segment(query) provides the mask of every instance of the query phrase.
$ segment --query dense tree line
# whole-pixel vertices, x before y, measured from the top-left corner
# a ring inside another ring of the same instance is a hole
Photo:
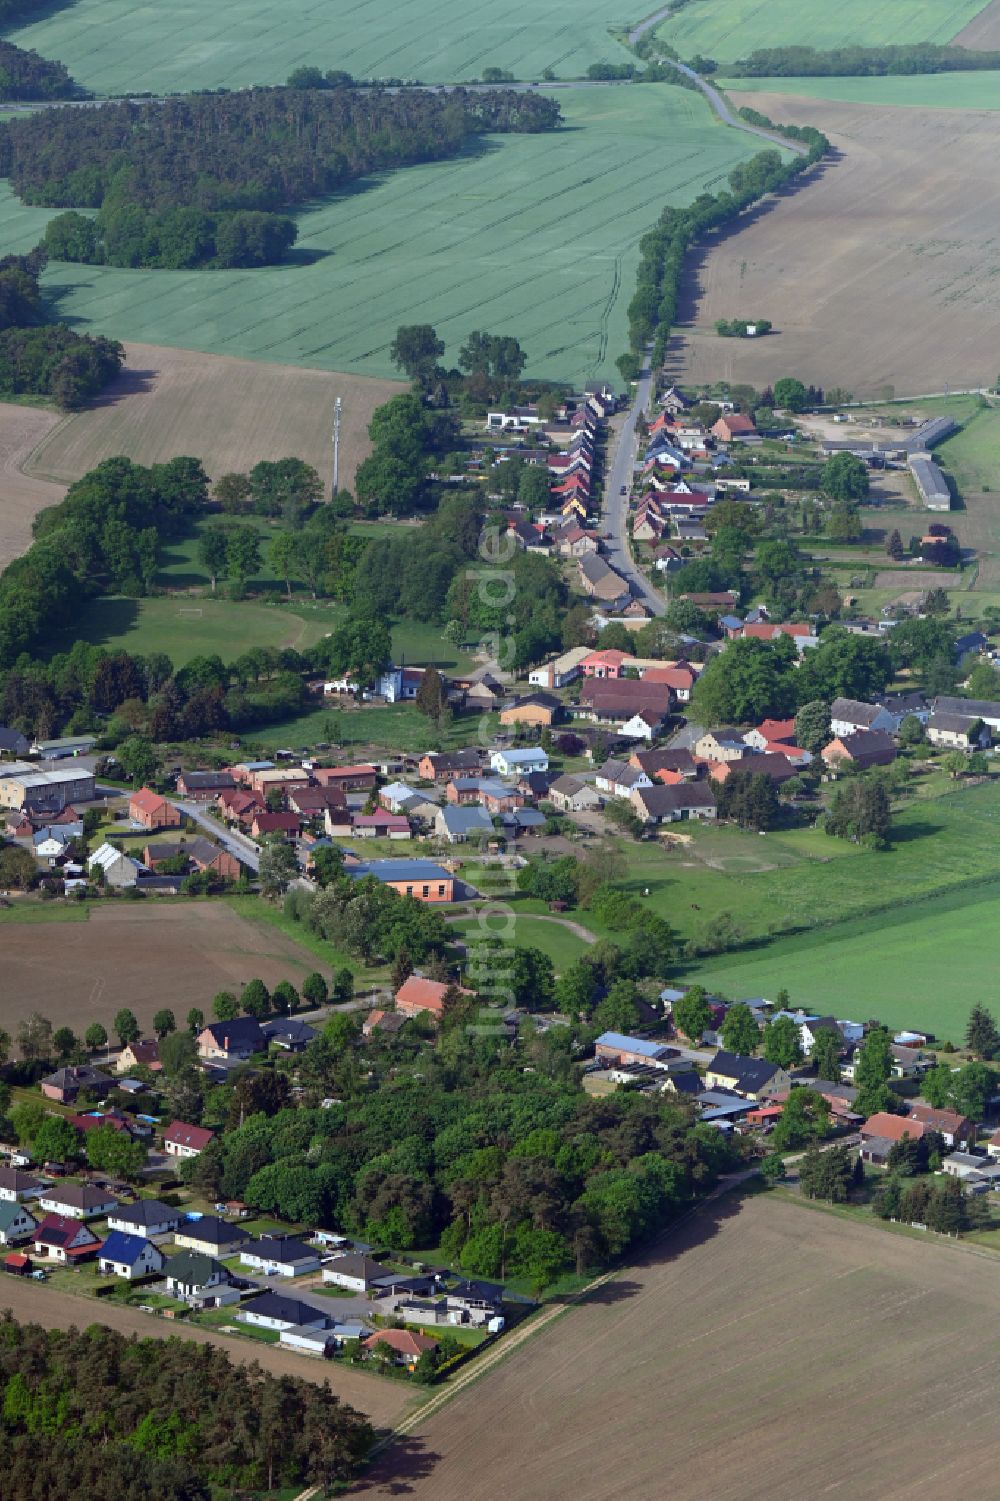
[[[929,74],[956,71],[994,70],[1000,68],[1000,52],[972,50],[959,46],[927,43],[879,46],[852,45],[824,50],[802,45],[794,45],[756,50],[740,61],[725,66],[731,77],[882,76]]]
[[[79,215],[60,216],[47,238],[49,252],[62,258],[130,266],[259,265],[280,260],[294,240],[294,224],[280,211],[323,197],[375,171],[454,156],[481,133],[549,130],[559,123],[559,106],[540,96],[499,90],[482,93],[291,88],[195,95],[150,102],[124,101],[87,111],[43,111],[0,127],[0,169],[25,201],[49,206],[100,209],[96,222]]]
[[[33,50],[22,49],[5,40],[0,40],[0,100],[49,100],[79,98],[85,93],[75,83],[64,64],[43,57]],[[1,14],[0,24],[4,24]]]
[[[634,374],[638,356],[655,337],[654,363],[662,363],[670,331],[677,317],[684,258],[689,248],[701,235],[732,220],[767,193],[774,192],[808,170],[829,148],[829,143],[819,133],[806,154],[785,162],[776,150],[764,150],[745,163],[739,165],[729,174],[728,189],[714,195],[702,193],[687,207],[666,206],[656,226],[641,239],[637,290],[628,307],[631,354],[619,363],[624,375]]]
[[[262,1372],[259,1366],[237,1364],[218,1346],[177,1339],[131,1339],[98,1324],[64,1332],[16,1323],[7,1311],[0,1320],[0,1456],[7,1493],[24,1501],[51,1501],[85,1494],[94,1501],[207,1501],[216,1493],[304,1485],[333,1486],[351,1480],[370,1449],[374,1433],[365,1418],[334,1396],[327,1384],[289,1376],[276,1378]]]

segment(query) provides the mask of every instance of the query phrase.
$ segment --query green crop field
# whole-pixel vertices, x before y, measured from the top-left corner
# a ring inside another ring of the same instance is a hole
[[[628,61],[628,53],[610,37],[608,28],[640,18],[643,9],[619,0],[517,0],[499,7],[486,0],[295,0],[218,0],[211,6],[200,0],[170,0],[156,5],[124,3],[120,0],[79,0],[9,34],[19,45],[64,62],[78,82],[99,93],[186,91],[282,83],[294,68],[304,65],[346,69],[359,78],[398,77],[432,82],[468,81],[480,77],[485,67],[500,67],[523,79],[539,78],[548,67],[560,77],[579,77],[594,60]]]
[[[757,49],[787,45],[805,45],[824,48],[853,44],[875,46],[906,42],[947,43],[986,6],[987,0],[895,0],[890,4],[874,4],[869,0],[845,0],[833,7],[810,0],[694,0],[657,28],[657,35],[686,58],[698,54],[732,62]]]
[[[507,941],[517,946],[537,948],[551,959],[557,973],[561,972],[586,952],[589,946],[586,942],[559,921],[551,921],[541,916],[525,914],[515,907],[514,925],[482,925],[475,918],[447,924],[450,936],[466,943],[475,942],[490,932],[497,932]]]
[[[721,87],[732,93],[771,93],[866,105],[895,106],[928,109],[957,109],[990,110],[1000,109],[1000,73],[991,71],[874,78],[819,78],[815,77],[734,79],[720,81]]]
[[[763,951],[727,956],[690,969],[685,976],[732,997],[773,997],[778,989],[787,988],[793,1004],[862,1021],[875,1015],[893,1028],[929,1028],[939,1037],[961,1042],[973,1002],[993,994],[1000,955],[1000,929],[996,921],[1000,882],[993,882],[966,892],[930,899],[876,917],[840,924],[832,929],[773,942]]]
[[[495,137],[460,160],[411,167],[299,215],[300,247],[316,256],[315,262],[249,271],[139,271],[52,263],[43,282],[62,319],[118,338],[360,374],[396,375],[387,352],[398,324],[434,323],[454,362],[461,342],[475,328],[515,333],[527,351],[533,375],[570,380],[615,377],[614,360],[627,346],[625,310],[635,287],[639,240],[668,201],[681,203],[720,186],[735,163],[754,154],[755,140],[716,121],[704,100],[690,91],[666,86],[594,88],[559,94],[566,126],[554,135]],[[16,204],[7,188],[0,196],[0,249],[25,249],[38,238],[48,214]]]

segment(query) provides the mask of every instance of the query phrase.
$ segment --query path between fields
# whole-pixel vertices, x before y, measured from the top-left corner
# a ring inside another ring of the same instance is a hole
[[[545,922],[560,926],[566,929],[588,945],[594,944],[597,940],[595,935],[583,925],[573,920],[547,914],[515,914],[515,921],[521,916],[524,920]],[[467,914],[452,914],[445,917],[446,923],[466,922],[475,917],[474,913]]]

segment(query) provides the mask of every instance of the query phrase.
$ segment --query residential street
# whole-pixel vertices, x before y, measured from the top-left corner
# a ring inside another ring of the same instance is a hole
[[[618,435],[614,451],[609,460],[605,491],[603,523],[607,536],[605,548],[608,563],[630,583],[634,594],[644,602],[655,617],[665,614],[666,602],[633,563],[629,549],[626,525],[629,494],[633,477],[637,448],[636,424],[639,413],[647,413],[652,385],[652,374],[647,354],[633,400]]]
[[[195,802],[172,799],[180,810],[216,842],[248,866],[250,870],[256,874],[259,869],[259,853],[256,845],[250,840],[236,830],[224,828],[218,821],[210,817],[203,806]]]

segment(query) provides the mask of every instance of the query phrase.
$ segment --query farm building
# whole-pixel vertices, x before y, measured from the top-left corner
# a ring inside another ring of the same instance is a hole
[[[37,807],[60,811],[72,802],[78,803],[93,801],[95,794],[95,780],[93,771],[83,767],[66,767],[59,770],[41,770],[36,764],[14,761],[0,770],[0,806],[18,809],[28,807]]]
[[[915,482],[920,498],[927,508],[936,511],[949,511],[952,504],[951,493],[946,479],[941,469],[933,461],[928,453],[916,453],[909,457],[908,466]]]
[[[455,877],[439,865],[427,860],[381,859],[345,867],[345,874],[356,881],[371,876],[396,890],[401,895],[409,895],[418,900],[434,903],[447,903],[454,899]]]
[[[128,807],[128,815],[130,820],[148,831],[169,828],[178,828],[182,826],[183,816],[178,808],[167,799],[149,788],[145,787],[130,797]]]

